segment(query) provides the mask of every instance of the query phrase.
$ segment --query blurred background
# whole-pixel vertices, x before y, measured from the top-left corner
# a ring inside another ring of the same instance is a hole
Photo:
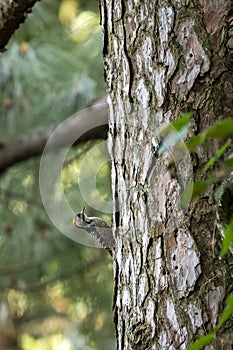
[[[115,349],[115,341],[112,310],[113,279],[111,259],[103,249],[87,247],[70,240],[58,231],[48,218],[41,202],[38,180],[40,157],[27,160],[12,166],[0,175],[0,350],[26,349],[42,350]],[[11,39],[5,52],[0,55],[0,143],[9,142],[40,128],[60,123],[72,114],[92,104],[106,93],[103,75],[101,27],[99,21],[98,0],[45,0],[36,4],[32,12]],[[62,175],[63,186],[66,197],[74,211],[79,211],[84,204],[78,188],[79,165],[88,150],[93,148],[99,141],[89,141],[74,148],[70,151],[64,164]],[[97,174],[97,189],[104,200],[111,200],[110,178],[109,167],[106,163]],[[85,209],[89,216],[102,216],[89,207]],[[103,219],[111,222],[111,217],[106,215]],[[100,156],[97,149],[96,160]]]

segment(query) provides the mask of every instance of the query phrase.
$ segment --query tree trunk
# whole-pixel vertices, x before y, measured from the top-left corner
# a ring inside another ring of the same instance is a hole
[[[180,206],[180,198],[184,190],[192,181],[200,179],[200,170],[220,146],[220,140],[212,139],[192,155],[184,151],[178,163],[176,156],[167,150],[160,152],[163,145],[159,130],[189,110],[193,113],[190,132],[199,133],[218,120],[232,116],[233,68],[233,19],[229,0],[205,1],[163,1],[101,0],[101,16],[103,32],[103,48],[109,107],[109,151],[112,162],[112,190],[116,215],[113,221],[116,244],[116,251],[114,259],[115,273],[115,321],[118,349],[185,349],[196,339],[212,330],[216,325],[224,307],[224,303],[232,288],[232,268],[228,264],[227,259],[219,260],[220,235],[216,229],[216,204],[214,200],[214,186],[210,187],[205,195],[185,208]],[[219,332],[216,340],[205,349],[231,349],[233,326],[227,323]]]

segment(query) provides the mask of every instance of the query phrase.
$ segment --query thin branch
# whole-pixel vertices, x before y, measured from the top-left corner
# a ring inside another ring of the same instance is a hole
[[[84,270],[90,268],[97,263],[99,263],[103,260],[103,256],[99,256],[94,258],[89,261],[82,264],[78,263],[66,270],[48,280],[38,283],[29,285],[25,287],[8,287],[0,286],[0,290],[4,290],[13,289],[19,291],[21,291],[27,293],[32,293],[37,292],[45,288],[50,284],[52,284],[58,281],[58,280],[62,280],[67,279],[73,276],[74,274],[79,273]]]
[[[24,22],[28,15],[32,10],[32,8],[36,2],[40,0],[0,0],[0,51],[3,51],[6,45],[13,34],[20,24]]]
[[[22,264],[9,267],[3,268],[2,266],[0,269],[0,275],[10,275],[22,272],[25,272],[25,270],[35,269],[36,268],[40,265],[41,265],[41,262],[33,262],[29,261]]]
[[[57,134],[56,141],[53,145],[54,152],[55,151],[60,148],[67,146],[69,144],[71,137],[75,139],[75,135],[83,135],[75,142],[74,146],[81,142],[87,141],[93,139],[106,139],[108,126],[107,125],[107,104],[101,99],[98,104],[87,108],[75,114],[72,118],[68,118],[62,125]],[[53,131],[55,130],[58,125],[51,125],[53,126],[38,129],[16,140],[5,143],[1,143],[0,152],[0,173],[4,172],[9,167],[33,157],[41,155],[48,140]],[[99,126],[95,126],[97,120]],[[86,130],[90,130],[87,133]]]

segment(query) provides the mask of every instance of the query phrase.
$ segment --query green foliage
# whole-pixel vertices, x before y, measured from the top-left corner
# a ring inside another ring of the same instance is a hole
[[[40,209],[40,199],[34,193],[33,200],[33,205],[25,198],[25,194],[21,193],[23,201],[12,194],[12,198],[4,196],[4,178],[1,184],[1,201],[6,203],[8,198],[8,208],[2,205],[1,216],[2,220],[1,249],[0,259],[1,263],[1,289],[5,291],[12,309],[12,303],[9,297],[12,290],[16,290],[17,295],[23,292],[27,302],[24,309],[20,311],[20,303],[15,308],[14,314],[18,319],[20,325],[33,318],[36,323],[54,316],[80,323],[79,332],[85,334],[97,344],[95,348],[103,348],[102,340],[109,337],[112,331],[111,303],[112,299],[112,279],[111,264],[102,250],[80,246],[60,234],[49,222],[44,213]],[[93,332],[93,326],[103,312],[105,316],[99,331]],[[88,311],[84,314],[80,315],[77,307],[81,302]],[[60,286],[53,298],[54,291],[55,286]],[[43,338],[43,328],[37,336]],[[60,311],[59,303],[64,304]],[[22,177],[25,173],[22,166]],[[16,186],[17,192],[18,196],[20,192]],[[92,319],[92,325],[88,320]],[[15,177],[16,182],[20,179]],[[88,338],[85,339],[88,345]],[[8,179],[11,174],[7,174]]]
[[[227,253],[231,246],[233,242],[233,217],[230,222],[227,226],[224,233],[224,236],[221,250],[220,255],[223,256]]]
[[[216,162],[224,153],[231,144],[231,140],[229,138],[220,149],[218,149],[213,157],[208,161],[203,170],[203,173],[208,171],[211,167],[213,167]]]
[[[30,161],[27,165],[23,164],[9,170],[1,179],[1,207],[0,216],[2,220],[2,231],[0,237],[1,252],[0,257],[1,267],[0,272],[1,276],[0,283],[1,290],[5,290],[6,295],[10,304],[14,317],[18,318],[19,325],[32,320],[46,323],[52,316],[67,322],[69,320],[79,324],[79,333],[85,335],[86,349],[91,342],[95,344],[94,348],[103,349],[103,342],[113,336],[113,328],[111,311],[112,295],[112,274],[110,260],[102,250],[81,246],[61,235],[49,221],[41,207],[41,203],[37,187],[35,161]],[[14,300],[20,300],[21,295],[26,299],[23,306],[21,301],[13,305],[12,291],[15,291]],[[42,340],[45,336],[43,327],[37,335]],[[85,313],[80,314],[79,305],[86,309]],[[76,197],[75,206],[79,205]],[[76,182],[72,187],[78,187]],[[64,305],[60,310],[59,304]],[[31,331],[29,326],[29,336]]]
[[[215,164],[224,154],[231,145],[231,139],[228,139],[216,152],[215,154],[200,171],[200,174],[203,178],[204,173],[208,173],[207,180],[197,181],[192,184],[193,191],[192,198],[202,194],[207,190],[210,185],[216,183],[219,179],[216,173],[212,172],[211,169]],[[206,141],[211,137],[216,137],[220,138],[229,137],[233,131],[232,127],[233,121],[228,119],[221,121],[210,127],[210,128],[198,135],[192,136],[186,144],[188,149],[193,152]],[[233,162],[232,157],[228,157],[226,160],[222,161],[222,168],[221,181],[227,178],[232,170],[233,166]],[[186,198],[189,198],[190,188],[187,188],[184,192],[182,196],[182,203],[186,203]],[[228,130],[224,131],[225,126]]]
[[[112,349],[114,345],[114,336],[112,318],[112,265],[110,259],[103,250],[82,246],[70,240],[60,233],[49,220],[41,204],[38,179],[39,159],[33,159],[12,167],[1,175],[0,190],[0,279],[1,299],[5,300],[10,309],[10,315],[25,332],[19,336],[22,349],[56,349],[62,345],[69,349]],[[101,50],[102,46],[97,1],[86,1],[82,4],[74,0],[77,6],[75,12],[69,15],[69,21],[62,22],[62,4],[68,1],[44,0],[33,7],[33,12],[16,33],[7,47],[7,51],[1,54],[0,91],[1,112],[0,117],[0,141],[9,141],[31,129],[61,121],[105,94]],[[78,179],[79,167],[85,153],[89,151],[95,144],[89,143],[71,150],[65,162],[62,175],[64,191],[71,206],[76,212],[85,204],[78,189]],[[97,179],[100,196],[107,199],[111,197],[108,181],[109,177],[108,166],[101,167]],[[80,26],[82,18],[86,20],[85,26]],[[87,214],[96,215],[90,207]],[[56,328],[55,324],[61,324],[60,328]]]
[[[199,134],[192,137],[188,143],[187,146],[190,151],[194,151],[197,147],[201,145],[208,139],[213,137],[222,138],[228,137],[233,134],[233,120],[231,119],[225,119],[218,122],[206,130]]]
[[[217,330],[221,328],[220,327],[231,317],[232,317],[233,311],[233,294],[232,294],[227,298],[226,302],[226,306],[223,312],[218,325],[217,328]]]
[[[88,216],[96,216],[101,217],[111,225],[111,218],[104,209],[103,212],[95,210],[91,207],[91,203],[93,203],[93,208],[97,206],[98,202],[111,201],[111,195],[110,172],[109,163],[105,161],[106,144],[98,141],[90,141],[77,150],[72,149],[68,152],[67,159],[62,172],[62,181],[64,190],[66,197],[69,202],[71,207],[78,212],[85,206]],[[95,187],[92,188],[92,182],[95,181]],[[102,165],[98,170],[99,164]],[[97,165],[97,169],[93,168]],[[80,192],[80,188],[82,189],[82,193]],[[86,190],[84,194],[84,190]]]
[[[224,119],[216,123],[206,131],[206,138],[214,137],[223,138],[230,136],[233,134],[233,120],[231,119]]]
[[[182,130],[184,128],[186,129],[189,123],[190,119],[192,115],[191,113],[187,113],[183,115],[183,116],[172,122],[160,132],[161,136],[166,135],[169,133],[174,132],[178,132]]]
[[[6,52],[1,55],[0,92],[0,101],[2,109],[0,137],[6,138],[25,131],[36,126],[46,125],[63,120],[95,99],[104,94],[103,70],[101,52],[101,30],[97,13],[88,12],[88,18],[93,19],[86,22],[85,27],[79,27],[78,31],[73,23],[68,27],[64,27],[58,19],[59,1],[46,1],[36,4],[33,13],[19,30],[11,41]],[[84,16],[86,12],[79,14],[77,18]],[[7,135],[4,130],[8,130]]]
[[[182,195],[182,197],[181,201],[182,205],[185,205],[187,200],[190,198],[190,191],[191,193],[191,198],[193,199],[197,196],[203,193],[208,189],[209,185],[207,182],[201,181],[196,181],[196,182],[189,184],[185,190]]]
[[[197,350],[204,349],[202,348],[216,338],[216,334],[212,332],[213,333],[210,333],[202,337],[197,340],[191,345],[188,348],[188,350]]]

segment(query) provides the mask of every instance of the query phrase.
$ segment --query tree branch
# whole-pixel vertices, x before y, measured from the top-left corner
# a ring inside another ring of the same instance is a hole
[[[37,261],[31,262],[33,261],[29,261],[21,264],[8,267],[1,267],[0,270],[0,276],[9,275],[14,275],[18,273],[24,272],[27,270],[35,269],[39,267],[41,264],[42,263]]]
[[[64,121],[57,135],[56,142],[53,146],[55,150],[66,146],[69,144],[70,138],[76,135],[82,135],[75,143],[75,144],[93,139],[99,139],[101,138],[106,139],[108,126],[107,125],[107,104],[102,100],[97,104],[85,109]],[[20,162],[36,156],[41,155],[50,136],[57,126],[53,125],[45,128],[40,128],[14,141],[5,143],[1,143],[0,150],[0,174],[9,167]],[[91,128],[92,124],[94,126],[97,119],[99,126]],[[87,124],[89,131],[85,132],[87,130]]]
[[[9,289],[13,289],[18,291],[22,291],[26,293],[32,293],[37,292],[45,288],[49,285],[55,283],[59,280],[63,280],[67,279],[71,277],[75,274],[79,273],[90,268],[103,261],[103,257],[102,255],[98,255],[93,257],[90,261],[81,263],[79,262],[68,269],[65,270],[47,280],[38,283],[25,286],[24,287],[14,286],[4,287],[6,286],[0,286],[1,291]]]
[[[0,50],[2,51],[15,31],[19,26],[20,24],[24,22],[27,17],[28,13],[30,13],[35,3],[40,0],[0,0]]]

